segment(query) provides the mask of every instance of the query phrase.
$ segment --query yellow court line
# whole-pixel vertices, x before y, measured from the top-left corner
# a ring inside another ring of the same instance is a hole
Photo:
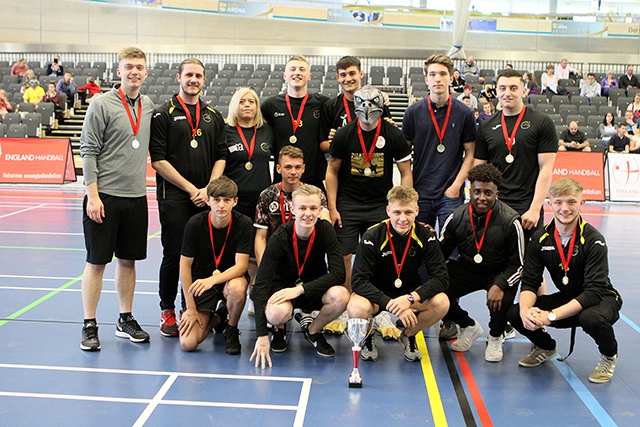
[[[421,364],[422,370],[427,391],[435,427],[447,427],[448,425],[442,402],[440,393],[438,388],[426,343],[422,332],[419,332],[416,336],[416,342],[422,355]]]

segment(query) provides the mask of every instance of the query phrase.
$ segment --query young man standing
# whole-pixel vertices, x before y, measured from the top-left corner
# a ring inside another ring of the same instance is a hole
[[[199,96],[205,84],[205,68],[197,58],[188,58],[181,63],[176,78],[180,85],[179,93],[170,100],[157,107],[151,123],[150,151],[152,166],[156,171],[157,196],[162,235],[163,256],[159,276],[159,290],[161,314],[160,331],[163,336],[172,337],[178,336],[175,312],[175,300],[177,296],[182,240],[186,224],[193,215],[209,210],[207,206],[207,186],[210,181],[221,176],[225,168],[227,152],[225,125],[220,113],[207,105]]]
[[[117,73],[122,83],[100,97],[90,105],[83,125],[80,148],[86,191],[83,209],[83,226],[87,256],[82,282],[82,294],[84,314],[84,324],[80,346],[82,350],[93,351],[101,350],[96,319],[96,311],[102,288],[102,280],[106,266],[116,253],[115,285],[118,296],[120,314],[116,327],[116,336],[128,339],[133,342],[149,342],[149,334],[142,330],[131,313],[136,278],[135,261],[145,259],[147,246],[148,212],[146,194],[146,169],[153,104],[149,97],[140,94],[140,88],[147,76],[146,55],[139,48],[131,47],[119,51]]]
[[[232,356],[241,353],[241,345],[239,339],[238,321],[244,307],[249,279],[247,272],[251,247],[251,219],[232,209],[237,203],[238,186],[230,179],[223,176],[211,181],[207,187],[207,204],[210,210],[194,215],[186,225],[180,260],[180,275],[186,306],[181,318],[180,327],[180,344],[184,351],[194,351],[207,337],[213,328],[220,323],[225,324],[226,319],[221,319],[214,313],[220,300],[226,301],[229,317],[228,322],[223,331],[226,341],[225,351]]]
[[[300,325],[306,340],[313,345],[318,354],[325,357],[333,357],[336,353],[321,333],[323,327],[345,310],[349,297],[349,292],[344,286],[345,272],[340,249],[333,227],[326,221],[317,221],[321,207],[321,190],[305,183],[292,193],[295,219],[278,227],[267,243],[257,274],[253,293],[257,340],[250,360],[255,359],[255,367],[272,366],[270,351],[283,352],[287,349],[286,332],[284,325],[292,318],[294,307],[306,312],[320,310],[314,321],[309,317],[303,318]],[[267,321],[274,327],[271,343],[268,336]]]
[[[556,342],[547,332],[546,327],[571,328],[579,326],[594,339],[601,354],[599,364],[589,376],[590,382],[605,383],[611,381],[617,361],[618,346],[612,325],[619,319],[622,300],[616,289],[612,286],[608,274],[607,246],[603,235],[579,215],[584,202],[582,185],[573,179],[564,178],[555,182],[549,189],[550,203],[554,218],[544,229],[536,231],[527,246],[519,303],[509,309],[508,319],[515,328],[535,345],[530,354],[518,361],[521,367],[535,367],[555,356],[557,352]],[[558,292],[550,295],[536,295],[546,268]]]
[[[350,318],[370,318],[382,311],[386,310],[398,317],[405,327],[399,339],[404,349],[404,358],[411,362],[420,360],[422,356],[416,344],[415,337],[417,333],[439,321],[446,313],[449,307],[449,300],[444,293],[448,286],[448,278],[443,256],[435,236],[425,225],[415,222],[419,210],[417,192],[410,187],[397,186],[388,191],[386,212],[389,218],[369,229],[364,235],[358,246],[358,251],[355,259],[352,285],[354,289],[347,308]],[[378,357],[378,351],[375,344],[375,332],[367,337],[361,353],[361,359],[375,361]],[[423,283],[419,271],[422,263],[426,264],[429,280]]]
[[[285,67],[284,76],[287,88],[285,93],[268,98],[262,105],[261,110],[264,118],[273,129],[275,136],[275,152],[279,152],[285,145],[293,145],[302,149],[306,160],[306,167],[302,180],[324,190],[323,182],[327,163],[323,153],[320,148],[319,134],[320,130],[320,109],[329,98],[319,93],[309,94],[307,88],[311,75],[309,63],[304,56],[292,56],[288,61]],[[274,181],[279,182],[281,178],[275,170]]]
[[[485,164],[473,167],[467,176],[471,185],[470,192],[471,201],[455,210],[445,223],[440,236],[440,243],[443,254],[447,259],[456,248],[460,256],[457,260],[449,259],[447,266],[449,277],[449,287],[446,293],[450,302],[450,309],[443,319],[455,322],[460,328],[460,336],[450,347],[455,351],[466,351],[470,349],[474,341],[482,335],[483,329],[459,304],[458,299],[475,291],[483,290],[487,292],[486,305],[490,313],[489,332],[485,354],[485,361],[498,362],[502,360],[503,354],[502,349],[503,333],[507,324],[506,315],[507,311],[514,301],[520,279],[524,254],[524,245],[523,230],[516,212],[498,199],[498,190],[502,177],[499,171],[493,165]]]

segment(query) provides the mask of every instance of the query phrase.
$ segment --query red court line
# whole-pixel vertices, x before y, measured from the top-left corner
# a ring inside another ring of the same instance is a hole
[[[463,353],[454,351],[458,361],[462,375],[467,385],[468,389],[477,411],[482,427],[493,427],[493,423],[485,405],[470,368]]]

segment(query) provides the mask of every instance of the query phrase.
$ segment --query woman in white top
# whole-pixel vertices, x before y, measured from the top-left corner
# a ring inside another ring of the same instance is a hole
[[[612,136],[617,133],[615,122],[615,118],[612,112],[607,112],[604,118],[602,123],[598,126],[597,137],[603,140],[604,143],[607,143]]]
[[[555,93],[559,92],[557,89],[558,85],[558,79],[554,73],[555,68],[551,63],[547,67],[547,73],[541,75],[541,86],[543,94],[547,89]]]

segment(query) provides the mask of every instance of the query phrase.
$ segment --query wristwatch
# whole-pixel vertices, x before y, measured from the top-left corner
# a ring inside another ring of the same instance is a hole
[[[411,304],[415,303],[415,298],[412,294],[408,294],[407,297],[407,298],[410,302]]]
[[[552,323],[555,322],[557,317],[555,313],[551,310],[548,311],[548,317],[547,315],[548,320]]]

